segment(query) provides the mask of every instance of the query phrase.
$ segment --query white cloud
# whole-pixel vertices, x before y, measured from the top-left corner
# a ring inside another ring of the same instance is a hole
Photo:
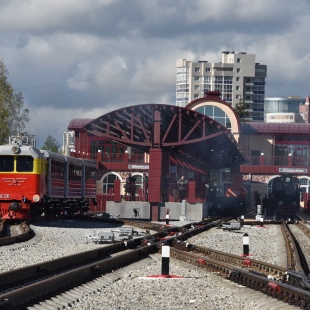
[[[9,28],[12,30],[20,32],[31,31],[35,33],[40,32],[49,31],[52,29],[60,29],[68,25],[68,20],[71,20],[75,18],[91,18],[91,16],[97,9],[101,9],[110,4],[113,3],[113,0],[94,0],[90,1],[86,0],[43,0],[45,1],[37,0],[12,0],[0,5],[0,28]]]
[[[288,0],[242,0],[230,1],[222,0],[170,1],[154,0],[150,1],[132,0],[67,0],[11,0],[0,2],[0,56],[10,72],[9,78],[14,88],[23,93],[31,118],[27,130],[33,134],[42,135],[41,142],[49,133],[61,141],[63,132],[72,118],[79,117],[95,117],[107,112],[124,106],[147,103],[175,103],[176,59],[183,58],[194,61],[203,60],[214,62],[221,62],[221,52],[226,49],[256,54],[256,61],[268,65],[267,96],[287,96],[297,92],[301,97],[310,92],[308,83],[307,70],[310,64],[308,32],[310,1],[303,0],[293,2]]]

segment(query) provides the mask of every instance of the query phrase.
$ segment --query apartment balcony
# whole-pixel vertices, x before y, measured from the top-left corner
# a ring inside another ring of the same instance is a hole
[[[253,95],[253,91],[245,91],[245,93],[244,91],[245,95]]]
[[[310,171],[310,157],[292,156],[266,156],[262,154],[261,156],[252,156],[248,157],[248,161],[244,164],[240,166],[240,172],[246,174],[250,173],[255,174],[276,174],[283,173],[288,172],[286,173],[301,174],[308,174]]]
[[[254,86],[254,83],[252,82],[245,82],[244,85],[247,86]]]

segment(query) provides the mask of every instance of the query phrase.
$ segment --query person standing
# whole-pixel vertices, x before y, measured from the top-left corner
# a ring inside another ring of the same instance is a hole
[[[217,189],[211,181],[209,188],[209,202],[213,204],[216,202],[217,193]]]
[[[131,174],[129,174],[126,179],[124,187],[125,189],[125,196],[124,194],[125,200],[126,200],[128,194],[130,194],[130,180]]]
[[[275,204],[274,199],[272,194],[271,193],[268,197],[269,201],[269,214],[270,216],[274,216],[275,206]]]
[[[145,201],[148,201],[148,181],[149,179],[147,175],[146,174],[145,172],[143,175],[143,187],[144,197]]]
[[[268,210],[269,212],[268,207],[268,199],[266,194],[265,196],[262,200],[262,214],[263,216],[266,210],[267,215],[269,215],[268,212],[269,214]]]
[[[184,177],[183,175],[177,182],[178,185],[179,199],[181,203],[182,201],[185,197],[185,193],[187,182],[187,181]]]
[[[135,177],[130,174],[132,173],[130,173],[127,178],[126,181],[126,193],[127,191],[130,195],[131,201],[135,201],[135,192],[136,188],[135,183],[136,179]]]

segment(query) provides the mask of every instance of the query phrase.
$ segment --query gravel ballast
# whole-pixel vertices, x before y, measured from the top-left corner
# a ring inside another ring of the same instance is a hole
[[[104,286],[93,294],[85,294],[78,303],[72,305],[66,309],[109,309],[114,310],[137,309],[188,309],[255,309],[297,309],[281,302],[228,281],[197,267],[186,267],[180,262],[170,258],[170,274],[183,276],[183,279],[149,279],[145,277],[161,273],[161,255],[154,255],[151,259],[127,271],[116,281]],[[118,230],[120,226],[103,223],[69,220],[65,221],[39,222],[31,225],[37,234],[35,239],[16,245],[0,247],[0,258],[2,262],[9,262],[2,265],[2,272],[53,259],[105,246],[86,241],[86,236],[104,231]],[[279,227],[272,225],[264,228],[245,226],[239,231],[230,231],[214,228],[197,236],[192,237],[188,242],[201,246],[208,247],[238,255],[242,255],[243,243],[243,234],[248,233],[250,240],[250,253],[254,259],[266,261],[281,266],[286,260],[284,241]],[[171,222],[172,225],[182,226],[185,222]]]

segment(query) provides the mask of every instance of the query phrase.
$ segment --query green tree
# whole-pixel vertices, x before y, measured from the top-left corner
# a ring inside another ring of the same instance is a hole
[[[249,114],[247,110],[246,109],[248,108],[241,97],[240,96],[239,102],[240,103],[236,104],[235,110],[238,116],[240,121],[243,122],[247,121],[247,119],[249,116]]]
[[[60,145],[55,138],[50,135],[49,135],[41,148],[43,150],[49,151],[57,153],[59,153],[60,149]]]
[[[26,126],[26,124],[29,120],[29,109],[23,109],[24,105],[23,97],[21,93],[15,93],[8,79],[8,71],[3,62],[0,60],[0,144],[8,142],[9,136],[19,134]]]

